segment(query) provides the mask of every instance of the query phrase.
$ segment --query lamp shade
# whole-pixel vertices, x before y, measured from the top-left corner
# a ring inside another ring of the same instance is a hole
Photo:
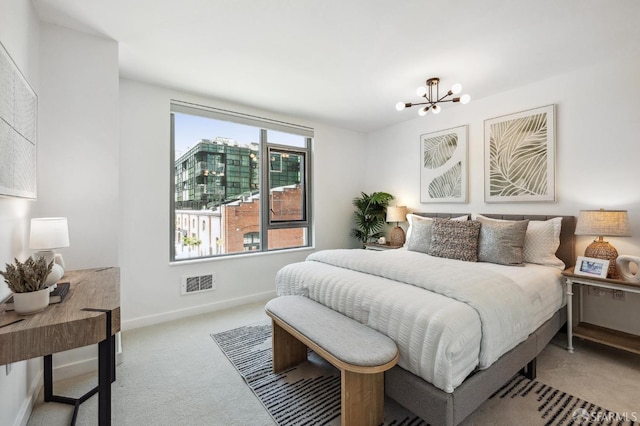
[[[386,222],[402,222],[406,221],[407,210],[406,206],[388,206],[386,214]]]
[[[29,247],[35,250],[48,250],[65,247],[69,247],[69,238],[67,218],[60,217],[56,218],[31,218],[30,240]]]
[[[631,236],[628,218],[628,214],[626,210],[607,210],[601,209],[599,210],[581,210],[579,215],[575,233],[577,235],[606,236]]]

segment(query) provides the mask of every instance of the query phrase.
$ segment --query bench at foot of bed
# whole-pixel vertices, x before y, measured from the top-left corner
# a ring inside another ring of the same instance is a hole
[[[360,323],[307,298],[299,296],[282,296],[268,302],[265,308],[267,314],[272,318],[273,330],[273,372],[279,372],[307,360],[307,347],[311,349],[341,371],[341,425],[378,425],[383,422],[384,392],[384,372],[394,366],[397,362],[399,354],[396,344],[388,337]]]

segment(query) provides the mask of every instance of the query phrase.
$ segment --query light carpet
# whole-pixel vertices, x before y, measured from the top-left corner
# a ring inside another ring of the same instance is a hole
[[[282,426],[299,425],[340,425],[340,372],[310,350],[308,361],[278,374],[271,372],[271,325],[267,323],[246,326],[211,335],[214,340],[241,375],[277,424]],[[462,425],[499,425],[503,424],[556,425],[590,424],[595,425],[639,425],[634,413],[615,413],[547,385],[536,380],[532,381],[517,375],[464,421]],[[385,425],[400,425],[423,426],[425,422],[387,397],[385,401]]]

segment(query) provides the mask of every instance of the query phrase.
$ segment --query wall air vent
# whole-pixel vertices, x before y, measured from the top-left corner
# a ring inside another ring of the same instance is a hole
[[[196,276],[183,276],[181,284],[181,293],[182,295],[214,290],[216,289],[216,275],[214,273],[210,274]]]

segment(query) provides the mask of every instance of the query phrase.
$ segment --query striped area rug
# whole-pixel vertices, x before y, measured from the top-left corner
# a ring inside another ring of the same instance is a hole
[[[276,375],[271,370],[271,324],[267,323],[242,327],[224,332],[212,334],[214,340],[239,372],[278,425],[284,426],[297,425],[340,425],[340,372],[310,350],[308,361]],[[530,380],[518,375],[497,392],[460,425],[462,426],[481,425],[609,425],[640,426],[630,413],[615,413],[534,380]],[[385,403],[385,426],[427,426],[425,422],[387,397]]]
[[[535,380],[530,380],[522,376],[517,375],[497,392],[471,415],[472,424],[484,424],[485,417],[494,418],[497,411],[506,419],[532,419],[520,424],[530,424],[550,426],[561,425],[638,425],[634,420],[638,413],[616,413]]]

